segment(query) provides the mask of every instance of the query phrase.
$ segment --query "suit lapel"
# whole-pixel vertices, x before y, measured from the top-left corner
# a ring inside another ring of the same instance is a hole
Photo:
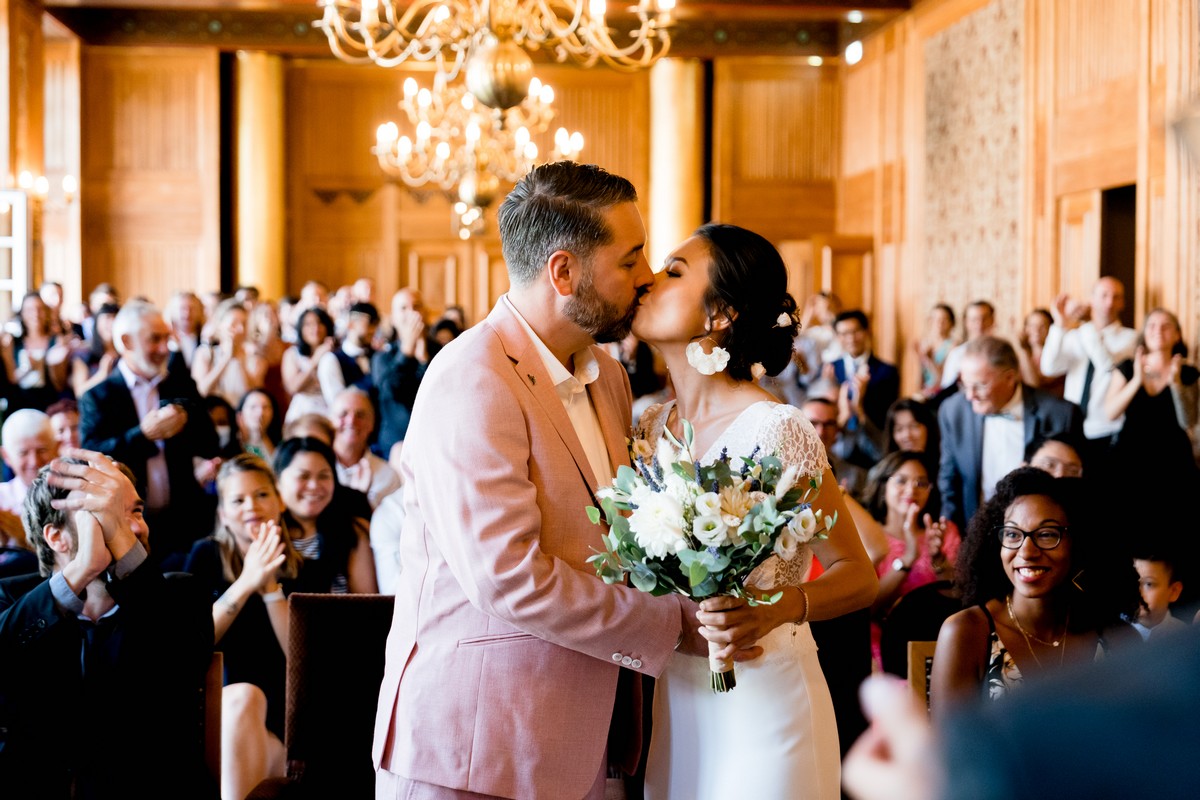
[[[506,353],[514,362],[514,369],[517,376],[546,415],[575,462],[590,493],[596,488],[596,479],[585,452],[537,348],[508,306],[506,299],[502,298],[495,306],[487,319],[498,333]]]

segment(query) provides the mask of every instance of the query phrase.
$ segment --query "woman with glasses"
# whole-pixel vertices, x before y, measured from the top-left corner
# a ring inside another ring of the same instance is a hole
[[[1121,616],[1136,611],[1139,601],[1137,578],[1124,546],[1106,540],[1105,526],[1088,524],[1095,499],[1086,496],[1082,479],[1058,478],[1038,468],[1022,466],[1000,480],[994,496],[972,517],[956,566],[964,609],[946,620],[939,635],[931,675],[931,703],[934,714],[941,717],[956,704],[980,697],[999,699],[1028,679],[1073,662],[1096,659],[1116,641],[1130,641],[1138,638]]]
[[[900,598],[915,588],[941,580],[954,580],[953,564],[959,548],[960,537],[957,527],[943,517],[937,517],[938,501],[927,454],[921,452],[902,450],[885,455],[869,472],[864,497],[864,506],[885,533],[888,541],[888,554],[878,566],[879,590],[872,608],[872,639],[874,658],[880,664],[880,637],[884,620]]]

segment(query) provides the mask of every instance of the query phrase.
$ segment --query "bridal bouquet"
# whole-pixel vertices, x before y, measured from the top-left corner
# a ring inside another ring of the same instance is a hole
[[[776,455],[759,456],[758,447],[747,457],[731,459],[725,450],[712,464],[702,465],[692,456],[693,429],[685,420],[683,443],[666,430],[656,449],[636,438],[630,448],[634,467],[620,466],[611,486],[602,487],[596,494],[602,508],[588,507],[589,520],[608,524],[604,550],[589,558],[601,578],[611,585],[628,579],[636,589],[658,595],[676,591],[697,600],[719,595],[743,596],[751,605],[775,603],[782,594],[757,596],[744,583],[753,570],[773,554],[787,561],[797,556],[800,546],[815,538],[825,538],[837,519],[812,507],[810,501],[820,490],[820,476],[799,478],[796,466],[784,466]],[[716,693],[735,687],[733,661],[710,655],[711,685]],[[721,648],[710,642],[710,654]]]

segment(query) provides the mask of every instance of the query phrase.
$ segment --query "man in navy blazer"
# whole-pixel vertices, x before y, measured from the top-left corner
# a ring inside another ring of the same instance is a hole
[[[109,378],[88,391],[80,400],[80,436],[83,447],[102,452],[129,466],[135,475],[137,488],[146,501],[146,517],[155,533],[154,553],[169,569],[181,564],[193,541],[212,532],[215,506],[196,479],[193,458],[211,459],[217,455],[220,444],[195,384],[180,358],[176,360],[177,368],[168,368],[170,330],[156,306],[142,301],[129,301],[114,318],[112,337],[121,358]]]
[[[839,421],[843,440],[849,444],[840,454],[842,458],[868,470],[883,454],[883,435],[888,409],[899,396],[900,376],[895,366],[880,359],[872,352],[868,318],[862,310],[850,309],[838,314],[832,324],[844,355],[827,365],[827,372],[839,388]]]
[[[1083,439],[1083,415],[1077,405],[1021,383],[1017,354],[1010,343],[995,336],[983,336],[968,342],[961,364],[960,378],[961,390],[945,400],[938,410],[941,445],[938,485],[942,499],[941,514],[952,520],[963,530],[983,499],[990,497],[998,480],[1024,461],[1025,448],[1034,440],[1065,435],[1078,451]]]

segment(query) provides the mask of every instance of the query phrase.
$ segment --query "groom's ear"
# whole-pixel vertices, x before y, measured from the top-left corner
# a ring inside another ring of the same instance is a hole
[[[574,294],[575,287],[573,278],[581,274],[581,265],[572,253],[564,250],[558,250],[551,254],[547,260],[545,267],[552,287],[560,297],[568,297]]]

